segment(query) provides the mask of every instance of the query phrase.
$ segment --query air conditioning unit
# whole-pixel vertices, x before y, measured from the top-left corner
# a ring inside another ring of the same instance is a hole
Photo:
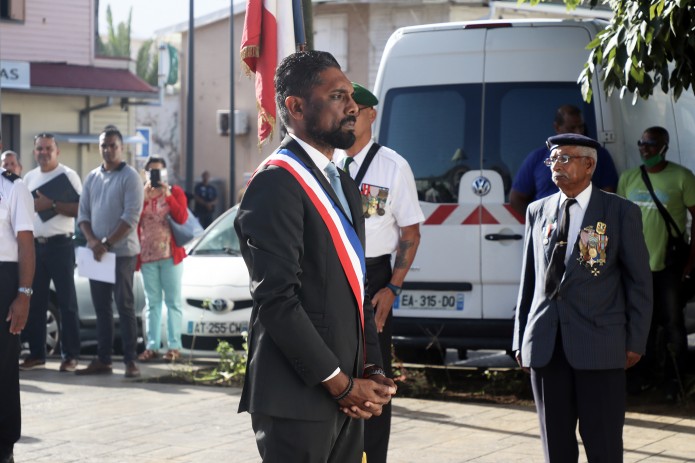
[[[234,115],[234,121],[235,125],[234,130],[234,135],[244,135],[248,133],[249,129],[249,117],[247,112],[242,110],[235,110]],[[230,110],[216,110],[217,115],[216,119],[217,123],[217,131],[220,136],[229,136],[230,130]]]

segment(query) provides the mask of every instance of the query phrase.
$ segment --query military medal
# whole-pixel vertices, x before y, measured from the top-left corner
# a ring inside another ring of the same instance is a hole
[[[378,186],[362,183],[361,188],[362,202],[364,217],[368,218],[375,215],[382,216],[386,213],[385,207],[388,196],[389,189]]]
[[[606,262],[606,249],[608,240],[608,236],[605,234],[606,230],[606,224],[602,222],[598,222],[595,229],[593,226],[588,226],[581,230],[579,236],[580,257],[576,260],[586,268],[590,270],[593,276],[597,276],[601,273],[599,267],[603,266]]]

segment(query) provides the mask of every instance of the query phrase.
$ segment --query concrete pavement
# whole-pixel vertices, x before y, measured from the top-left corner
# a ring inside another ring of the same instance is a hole
[[[47,369],[21,373],[23,436],[15,448],[15,462],[95,462],[102,463],[199,462],[259,462],[258,456],[248,414],[236,414],[240,389],[145,382],[124,379],[122,365],[114,361],[115,375],[80,377],[58,371],[58,360],[48,360]],[[484,463],[542,462],[536,415],[532,407],[470,403],[458,403],[399,398],[394,401],[394,410],[389,462]],[[675,463],[695,461],[695,418],[629,413],[624,434],[625,462]],[[170,372],[171,367],[163,364],[142,365],[143,377],[156,377]]]

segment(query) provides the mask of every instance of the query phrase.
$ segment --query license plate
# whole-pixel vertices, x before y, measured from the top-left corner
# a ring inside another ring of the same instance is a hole
[[[187,325],[187,334],[204,335],[208,335],[212,336],[219,335],[223,336],[236,335],[240,335],[244,331],[248,331],[248,322],[211,322],[207,321],[197,322],[189,321]]]
[[[464,308],[464,293],[453,291],[429,291],[403,290],[400,296],[394,301],[394,309],[412,309],[435,310],[453,310],[462,311]]]

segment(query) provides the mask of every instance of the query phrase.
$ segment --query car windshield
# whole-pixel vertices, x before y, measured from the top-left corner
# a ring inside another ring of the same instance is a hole
[[[234,229],[233,223],[236,215],[237,207],[235,206],[212,224],[189,254],[195,255],[206,254],[240,255],[240,248],[238,238]]]

